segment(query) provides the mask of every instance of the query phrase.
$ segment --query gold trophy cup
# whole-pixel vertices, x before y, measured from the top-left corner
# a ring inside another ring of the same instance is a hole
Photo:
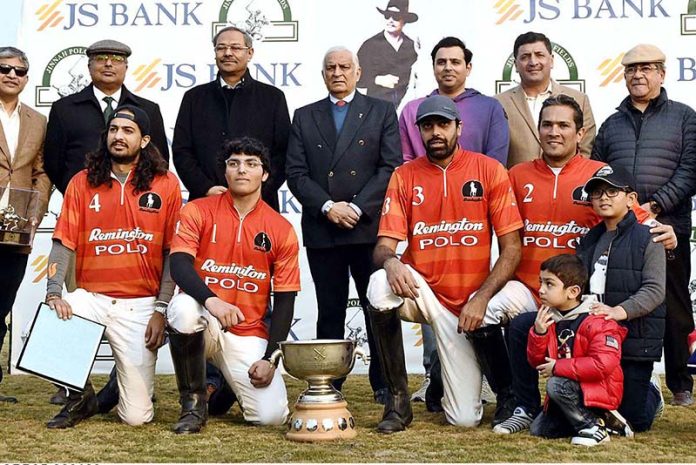
[[[282,358],[286,372],[294,378],[306,381],[309,386],[299,397],[288,425],[287,439],[302,442],[310,442],[352,438],[356,436],[355,421],[342,394],[332,386],[331,380],[348,376],[354,365],[357,355],[367,364],[367,358],[361,348],[357,347],[357,342],[352,340],[307,340],[305,341],[287,341],[279,343],[280,348],[272,354],[270,361],[277,365],[279,359]]]

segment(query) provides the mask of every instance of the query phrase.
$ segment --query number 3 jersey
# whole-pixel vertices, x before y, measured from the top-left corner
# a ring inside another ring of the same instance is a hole
[[[117,298],[132,298],[158,295],[162,275],[164,250],[169,249],[181,206],[181,196],[179,182],[175,175],[170,172],[154,177],[149,190],[135,193],[131,181],[132,171],[123,185],[114,177],[110,186],[104,184],[92,188],[87,179],[87,170],[83,170],[74,176],[67,188],[53,238],[61,241],[64,246],[76,252],[76,276],[77,286],[91,292],[103,294]]]
[[[501,236],[520,229],[522,224],[506,170],[500,163],[484,155],[459,149],[445,170],[424,157],[408,162],[396,169],[391,178],[383,207],[378,235],[408,241],[408,246],[402,258],[403,262],[412,266],[423,276],[442,304],[457,316],[471,294],[479,288],[489,274],[491,255],[491,233]]]
[[[194,256],[194,268],[202,280],[219,298],[240,308],[245,317],[245,321],[227,329],[235,335],[268,338],[268,330],[263,320],[269,306],[271,289],[276,292],[295,292],[300,290],[299,243],[291,223],[260,199],[255,208],[241,218],[229,193],[194,200],[183,207],[180,221],[173,242],[171,252],[182,252]]]

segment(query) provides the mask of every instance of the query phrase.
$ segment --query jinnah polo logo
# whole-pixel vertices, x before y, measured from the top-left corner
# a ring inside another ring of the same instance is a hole
[[[44,70],[41,84],[35,88],[35,105],[38,107],[49,107],[52,103],[60,98],[73,94],[80,91],[90,83],[89,74],[87,68],[87,64],[86,47],[80,46],[76,46],[63,49],[52,57]]]
[[[616,57],[603,60],[601,64],[596,68],[601,72],[602,80],[599,87],[604,87],[613,83],[620,83],[623,79],[623,72],[624,68],[620,61],[623,59],[624,53],[619,53]]]
[[[64,0],[56,0],[54,1],[50,1],[43,4],[36,10],[35,15],[39,23],[37,31],[42,31],[47,28],[52,28],[57,26],[65,19],[59,7],[60,7]]]
[[[696,0],[688,0],[687,9],[687,13],[681,15],[681,35],[696,35]]]
[[[269,0],[262,2],[258,0],[224,0],[220,8],[217,21],[212,24],[212,37],[221,29],[232,25],[248,32],[256,41],[271,42],[298,42],[298,21],[293,20],[289,0],[276,0],[277,5],[271,8],[267,5],[273,2]]]
[[[568,79],[556,79],[557,82],[568,87],[573,88],[584,93],[585,85],[585,81],[579,78],[579,70],[571,54],[563,47],[556,43],[552,42],[552,53],[557,56],[554,60],[556,70],[562,63],[566,65],[568,73]],[[496,81],[495,93],[501,93],[517,85],[519,81],[513,77],[513,70],[517,78],[514,65],[515,61],[513,54],[510,54],[505,62],[502,75],[502,79]]]

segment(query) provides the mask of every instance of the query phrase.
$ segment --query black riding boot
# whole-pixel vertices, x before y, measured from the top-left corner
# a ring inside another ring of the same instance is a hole
[[[184,334],[169,332],[169,343],[180,396],[181,411],[179,421],[173,426],[173,431],[178,434],[198,433],[206,423],[207,417],[207,400],[205,358],[205,346],[204,333]]]
[[[491,388],[496,395],[496,408],[492,425],[497,425],[511,416],[514,410],[516,402],[512,390],[512,379],[509,356],[501,328],[498,324],[477,329],[468,335],[472,343],[482,373],[486,376]]]
[[[381,363],[384,376],[389,392],[387,396],[382,419],[376,429],[382,433],[391,433],[405,430],[406,426],[410,424],[413,418],[408,389],[408,382],[405,361],[401,323],[396,310],[379,311],[368,305],[368,314],[371,321],[377,354]]]
[[[83,392],[70,390],[65,404],[61,411],[52,419],[47,424],[48,429],[63,429],[73,427],[81,421],[90,417],[96,414],[98,409],[96,396],[93,389],[91,382],[88,381]]]

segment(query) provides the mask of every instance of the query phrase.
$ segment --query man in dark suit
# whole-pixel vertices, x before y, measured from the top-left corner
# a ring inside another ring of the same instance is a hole
[[[271,177],[264,185],[262,193],[263,200],[276,210],[280,210],[276,193],[285,180],[285,160],[290,122],[287,105],[283,92],[275,87],[254,80],[248,69],[248,64],[254,53],[252,39],[249,34],[233,26],[219,30],[213,40],[218,76],[214,81],[193,88],[185,93],[180,108],[175,127],[172,147],[174,163],[181,180],[189,192],[189,200],[227,192],[228,188],[224,175],[224,166],[218,163],[218,154],[225,140],[245,136],[256,138],[269,148],[271,161]]]
[[[367,305],[366,290],[372,267],[372,254],[376,240],[381,207],[391,173],[402,161],[396,111],[391,103],[365,96],[355,91],[361,72],[356,54],[342,47],[334,47],[325,54],[322,74],[329,92],[329,97],[296,110],[288,143],[287,168],[288,187],[303,206],[302,229],[310,269],[315,285],[318,307],[317,338],[343,339],[349,287],[349,272],[353,277],[363,310]],[[381,401],[386,394],[381,368],[373,356],[370,368],[370,380],[377,401]],[[370,352],[376,354],[369,322],[365,317]]]
[[[74,175],[85,168],[87,153],[98,149],[100,136],[106,130],[106,121],[116,108],[123,105],[132,105],[146,111],[151,125],[151,140],[168,163],[169,151],[163,120],[158,104],[133,94],[123,85],[128,67],[128,58],[132,53],[129,46],[114,40],[102,40],[94,43],[86,49],[91,84],[79,92],[62,98],[53,103],[49,114],[44,151],[44,164],[45,172],[60,192],[64,194],[68,184]],[[118,402],[118,389],[114,370],[112,371],[109,383],[98,394],[100,413],[109,412]],[[65,402],[64,389],[60,388],[51,399],[51,403],[60,404]],[[67,286],[70,291],[74,287],[74,264],[71,264],[68,274]]]
[[[106,128],[105,121],[118,106],[129,104],[141,108],[147,113],[151,123],[151,139],[168,163],[169,153],[162,116],[159,107],[156,103],[133,94],[123,85],[125,78],[131,49],[125,44],[112,40],[100,40],[87,48],[88,68],[92,82],[86,88],[75,94],[64,97],[53,103],[49,116],[44,153],[44,163],[46,172],[59,191],[63,194],[69,182],[76,173],[85,168],[85,160],[86,154],[97,149],[100,135]]]

